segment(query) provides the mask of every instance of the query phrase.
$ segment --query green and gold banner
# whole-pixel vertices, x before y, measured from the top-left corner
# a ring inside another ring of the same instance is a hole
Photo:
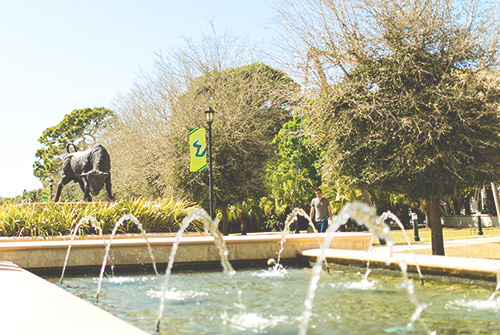
[[[42,192],[42,198],[43,202],[47,202],[50,201],[51,194],[50,193],[50,189],[43,189]]]
[[[206,145],[206,132],[205,128],[189,128],[189,132],[190,154],[191,157],[190,162],[190,172],[199,172],[207,170],[206,159],[206,154],[207,150]]]

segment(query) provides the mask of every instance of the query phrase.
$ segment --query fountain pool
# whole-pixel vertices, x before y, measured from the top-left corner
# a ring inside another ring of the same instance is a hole
[[[166,292],[165,308],[161,322],[161,334],[297,334],[303,309],[305,296],[311,276],[311,269],[295,267],[282,272],[263,269],[239,269],[232,278],[219,270],[200,272],[178,272],[171,274],[169,288]],[[415,309],[409,300],[406,288],[400,287],[403,281],[401,277],[373,273],[365,279],[365,274],[350,270],[334,270],[323,274],[316,292],[308,334],[429,334],[417,320],[414,328],[406,328]],[[415,284],[415,293],[420,301],[428,305],[419,318],[429,329],[440,334],[500,334],[500,297],[489,300],[493,289],[474,285],[450,284],[427,280],[425,286]],[[155,334],[162,279],[153,274],[106,276],[102,283],[102,291],[98,306],[151,334]],[[63,287],[70,292],[93,303],[99,276],[91,277],[66,277]],[[242,292],[240,303],[233,281]],[[55,284],[59,278],[47,278]]]

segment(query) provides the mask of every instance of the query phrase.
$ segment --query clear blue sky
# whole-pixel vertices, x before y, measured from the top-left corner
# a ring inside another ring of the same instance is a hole
[[[31,173],[36,151],[40,146],[37,140],[46,128],[57,125],[65,115],[75,109],[104,106],[109,108],[119,92],[128,92],[141,69],[149,70],[156,57],[155,52],[183,44],[183,37],[199,38],[203,31],[209,29],[208,21],[213,20],[218,32],[222,33],[226,30],[237,36],[259,42],[270,42],[276,34],[272,28],[275,0],[186,0],[182,1],[162,0],[0,0],[0,196],[7,197],[22,194],[24,189],[31,190],[43,186]]]

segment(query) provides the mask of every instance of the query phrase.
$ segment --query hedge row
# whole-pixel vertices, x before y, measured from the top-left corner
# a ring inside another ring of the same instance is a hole
[[[91,217],[97,221],[102,228],[104,234],[110,234],[117,222],[126,214],[130,214],[137,218],[146,232],[150,233],[157,232],[175,232],[179,229],[181,221],[191,211],[198,208],[197,204],[171,199],[148,201],[144,199],[131,199],[105,203],[96,202],[86,203],[82,202],[76,203],[42,203],[20,204],[5,203],[0,206],[0,236],[11,236],[48,237],[69,235],[77,224],[85,217]],[[140,233],[135,221],[127,218],[118,229],[118,233]],[[92,219],[80,225],[79,235],[98,233],[91,223]],[[197,221],[190,225],[190,229],[200,231],[202,227]]]

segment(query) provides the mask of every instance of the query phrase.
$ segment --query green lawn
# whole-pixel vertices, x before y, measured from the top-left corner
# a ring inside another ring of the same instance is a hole
[[[488,259],[500,259],[500,243],[490,243],[486,244],[478,244],[466,246],[452,247],[445,247],[445,256],[456,257],[481,258]],[[492,236],[500,236],[500,227],[495,227],[493,228],[483,228],[483,236],[477,235],[477,230],[465,229],[453,229],[447,228],[443,229],[443,237],[445,241],[449,241],[453,240]],[[412,245],[416,245],[420,243],[431,241],[431,230],[426,228],[424,229],[419,229],[420,242],[414,242],[413,239],[414,235],[412,230],[407,230],[405,231]],[[402,230],[393,230],[390,234],[395,240],[397,244],[408,244]],[[431,249],[430,249],[417,250],[413,251],[418,254],[432,255]],[[375,239],[373,245],[376,246],[380,246],[379,240]]]
[[[491,236],[496,236],[500,235],[500,227],[495,227],[491,228],[483,228],[483,236],[477,235],[477,230],[465,229],[459,229],[443,228],[443,239],[446,241],[461,239],[473,238]],[[414,242],[413,239],[414,237],[413,230],[405,230],[406,234],[412,245],[424,242],[431,242],[431,232],[429,228],[419,229],[420,242]],[[393,237],[397,244],[406,244],[407,242],[403,231],[399,230],[392,230],[390,233],[391,237]],[[380,246],[380,244],[376,238],[373,244],[375,246]]]
[[[445,247],[445,256],[455,257],[478,258],[487,259],[491,259],[500,260],[500,243],[488,243],[486,244],[478,244],[462,246],[450,247]],[[414,250],[416,254],[432,255],[431,249]]]

